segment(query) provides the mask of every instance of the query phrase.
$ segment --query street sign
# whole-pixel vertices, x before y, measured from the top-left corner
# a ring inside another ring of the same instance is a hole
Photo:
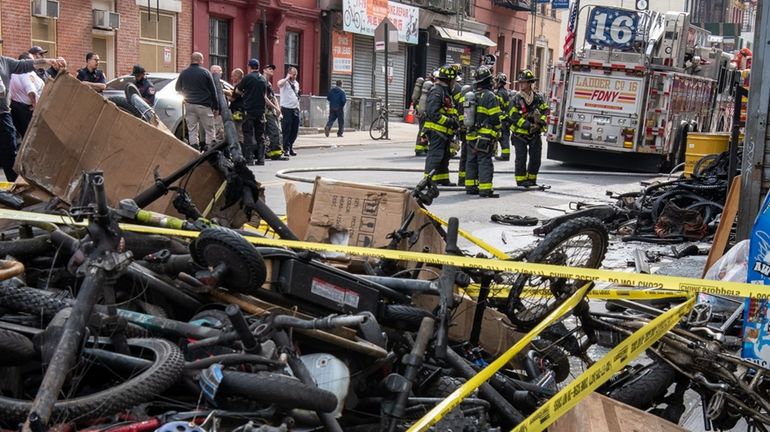
[[[569,9],[569,0],[553,0],[552,3],[552,8],[555,9]]]
[[[482,65],[487,66],[494,66],[496,63],[496,56],[493,54],[487,54],[482,57]]]
[[[387,41],[388,43],[388,52],[398,52],[398,28],[391,22],[389,18],[384,18],[376,28],[374,33],[375,39],[375,51],[385,51],[385,30],[387,27],[388,35]]]

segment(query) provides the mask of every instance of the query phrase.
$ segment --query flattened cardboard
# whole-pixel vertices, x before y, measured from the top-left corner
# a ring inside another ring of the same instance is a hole
[[[572,432],[578,430],[582,432],[687,432],[687,430],[652,414],[637,409],[599,394],[593,392],[548,428],[548,432]]]
[[[404,189],[389,187],[342,182],[318,177],[315,181],[309,223],[303,239],[307,241],[328,243],[336,238],[347,238],[347,244],[352,246],[375,247],[386,247],[390,240],[385,236],[399,228],[403,220],[409,191]]]
[[[298,191],[295,184],[286,181],[283,188],[286,205],[287,224],[290,229],[298,238],[302,239],[305,237],[308,227],[310,216],[312,201],[312,194],[308,193],[303,193]]]
[[[105,183],[108,200],[112,206],[124,198],[133,197],[154,183],[154,171],[157,166],[161,175],[167,175],[199,155],[199,153],[169,134],[125,113],[71,76],[63,73],[45,87],[29,128],[18,154],[15,170],[32,184],[70,204],[78,198],[82,171],[101,170],[105,173]],[[201,209],[205,208],[225,178],[208,163],[197,168],[189,178],[186,188],[195,204]],[[151,205],[147,209],[174,215],[178,215],[171,203],[174,194],[168,194]]]

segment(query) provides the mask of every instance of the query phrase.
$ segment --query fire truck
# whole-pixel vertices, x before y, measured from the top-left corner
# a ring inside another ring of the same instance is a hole
[[[590,5],[581,7],[571,27],[574,31],[574,55],[554,68],[551,81],[550,104],[551,111],[546,132],[548,158],[569,163],[599,166],[632,171],[653,172],[668,169],[684,160],[686,133],[692,131],[710,131],[718,78],[729,62],[719,49],[711,48],[708,43],[709,32],[691,25],[688,14],[681,12],[660,13]]]

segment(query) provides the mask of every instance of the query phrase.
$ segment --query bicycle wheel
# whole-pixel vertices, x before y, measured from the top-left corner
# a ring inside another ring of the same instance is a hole
[[[600,219],[585,217],[567,221],[548,234],[527,257],[527,262],[573,267],[598,268],[605,257],[608,245],[608,231]],[[511,287],[505,308],[505,312],[511,321],[521,329],[528,330],[536,325],[567,298],[585,283],[585,281],[523,274],[505,274],[503,284],[510,281]]]
[[[54,407],[50,423],[97,418],[120,411],[151,400],[162,393],[180,378],[184,365],[184,359],[181,350],[171,342],[160,339],[128,339],[132,356],[150,360],[150,365],[141,371],[119,372],[117,368],[82,362],[72,373],[73,378],[64,392],[68,397],[60,396]],[[24,388],[27,393],[17,398],[0,396],[0,423],[15,427],[18,422],[24,421],[30,411],[37,387]],[[39,372],[40,368],[31,368],[35,372]],[[78,388],[78,383],[84,384]],[[26,382],[34,382],[30,379]]]
[[[383,138],[385,134],[385,120],[384,116],[380,115],[373,121],[369,129],[370,137],[374,140],[378,140]]]

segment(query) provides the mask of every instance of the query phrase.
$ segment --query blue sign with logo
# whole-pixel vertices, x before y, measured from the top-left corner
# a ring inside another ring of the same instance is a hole
[[[639,16],[636,12],[612,8],[602,7],[595,7],[591,12],[588,22],[586,41],[589,43],[598,47],[608,47],[618,49],[622,49],[629,48],[633,45],[637,31],[639,20]]]
[[[555,9],[568,9],[569,7],[569,0],[553,0],[552,3],[552,8]]]

